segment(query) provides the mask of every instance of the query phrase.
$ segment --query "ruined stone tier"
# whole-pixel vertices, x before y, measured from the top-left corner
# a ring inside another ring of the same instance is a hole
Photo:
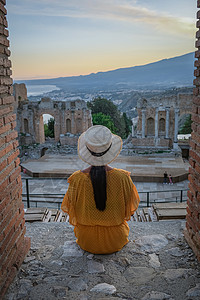
[[[192,94],[178,94],[178,95],[167,97],[155,97],[147,100],[143,99],[139,100],[137,104],[137,109],[139,118],[138,120],[137,131],[133,133],[133,139],[132,141],[135,147],[153,147],[170,148],[175,147],[173,148],[177,149],[178,135],[178,128],[179,118],[183,115],[192,113]]]
[[[90,127],[92,123],[91,111],[87,107],[87,103],[83,100],[67,101],[59,101],[53,100],[49,98],[43,98],[39,101],[31,101],[27,99],[27,95],[26,88],[24,84],[14,84],[14,91],[16,107],[17,119],[17,128],[19,132],[26,136],[26,144],[37,143],[45,143],[43,116],[45,114],[51,115],[54,119],[54,127],[55,141],[60,141],[62,138],[62,143],[64,143],[65,135],[67,140],[68,135],[79,135]]]

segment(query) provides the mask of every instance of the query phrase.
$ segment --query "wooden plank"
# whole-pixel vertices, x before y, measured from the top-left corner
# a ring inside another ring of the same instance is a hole
[[[181,203],[157,203],[152,205],[154,209],[174,209],[178,208],[177,209],[181,208],[186,209],[187,205],[187,203],[183,202]]]
[[[69,215],[67,213],[63,213],[62,211],[62,222],[69,222]]]
[[[136,222],[140,221],[138,219],[138,215],[136,211],[133,216],[133,217]]]
[[[25,214],[25,221],[29,222],[38,221],[43,221],[44,215],[42,214]]]
[[[158,221],[158,218],[153,208],[154,207],[149,207],[151,208],[148,208],[149,217],[149,221],[156,222]]]
[[[26,216],[28,214],[42,214],[46,213],[48,209],[46,208],[27,208],[26,213],[25,211]]]
[[[142,222],[146,222],[147,221],[146,218],[143,208],[141,211],[140,209],[140,214],[141,220]]]
[[[168,219],[185,219],[186,217],[186,209],[173,209],[175,210],[171,209],[158,209],[155,211],[157,215],[159,220]]]
[[[50,222],[55,222],[57,217],[58,211],[58,209],[51,209],[51,217]]]
[[[45,217],[44,215],[43,222],[49,222],[51,218],[51,211],[48,211],[48,213]]]
[[[51,214],[55,216],[57,215],[58,211],[58,209],[51,209]]]
[[[149,212],[149,208],[148,207],[144,207],[143,210],[145,217],[147,222],[152,221],[150,219]]]
[[[61,222],[62,218],[62,211],[58,211],[55,221],[57,222]]]
[[[43,222],[48,223],[46,222],[50,222],[51,218],[51,211],[49,210],[47,215],[45,217],[44,215]]]

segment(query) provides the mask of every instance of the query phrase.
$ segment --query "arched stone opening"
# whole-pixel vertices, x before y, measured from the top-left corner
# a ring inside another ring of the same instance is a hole
[[[35,123],[37,123],[37,140],[35,140],[39,143],[45,143],[45,139],[50,138],[54,139],[55,137],[55,121],[54,116],[53,116],[49,114],[44,114],[43,112],[43,114],[39,116],[39,120]],[[51,120],[53,120],[50,126],[48,126],[48,122]],[[48,127],[50,127],[50,130],[48,130]],[[51,135],[50,133],[51,131]]]
[[[165,133],[165,119],[164,118],[160,118],[159,121],[159,135],[164,135]]]
[[[72,133],[71,132],[71,120],[70,119],[66,119],[66,132]]]
[[[55,136],[55,121],[54,117],[50,114],[43,114],[44,131],[45,140],[51,138],[51,139],[53,138],[54,140]]]
[[[154,136],[155,132],[155,123],[154,119],[150,117],[150,118],[147,119],[147,136]]]
[[[76,129],[77,133],[81,133],[82,131],[82,119],[78,118],[76,120]]]
[[[25,133],[29,133],[29,123],[28,119],[24,118],[24,131]]]
[[[178,133],[181,134],[191,134],[191,122],[192,124],[191,118],[191,114],[189,113],[185,113],[187,114],[182,114],[179,119],[178,128]]]
[[[42,148],[41,153],[41,157],[45,155],[45,154],[48,149],[49,148],[46,147]]]

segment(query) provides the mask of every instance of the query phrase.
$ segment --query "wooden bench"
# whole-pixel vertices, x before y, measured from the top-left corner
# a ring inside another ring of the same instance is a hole
[[[29,209],[25,209],[25,221],[28,222],[32,222],[36,221],[43,222],[68,222],[69,218],[68,214],[63,212],[60,210],[56,209],[38,208],[27,208]]]
[[[186,211],[187,203],[183,202],[185,203],[161,203],[153,204],[152,207],[159,221],[160,220],[179,219],[185,219],[186,217]]]

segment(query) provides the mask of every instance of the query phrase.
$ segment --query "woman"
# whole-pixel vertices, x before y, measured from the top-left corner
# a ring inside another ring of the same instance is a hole
[[[111,133],[108,128],[100,125],[96,125],[91,127],[80,136],[78,143],[78,152],[81,159],[89,164],[90,167],[82,171],[79,170],[71,175],[68,180],[69,186],[68,190],[63,200],[61,209],[69,214],[69,221],[74,227],[74,231],[78,244],[82,249],[95,254],[103,254],[112,253],[120,250],[124,245],[128,243],[129,227],[126,221],[130,219],[131,216],[137,208],[139,204],[139,198],[138,193],[130,177],[130,173],[124,170],[113,168],[107,165],[117,157],[121,150],[122,146],[122,141],[120,137]]]

